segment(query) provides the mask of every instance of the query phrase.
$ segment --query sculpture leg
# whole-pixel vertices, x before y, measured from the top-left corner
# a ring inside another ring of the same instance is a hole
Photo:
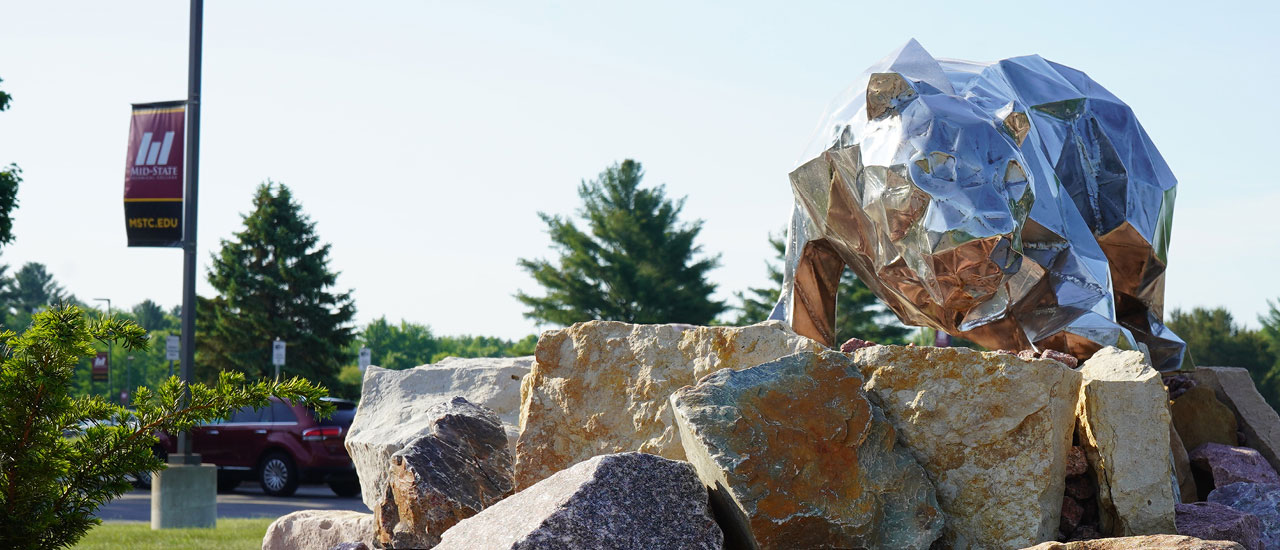
[[[845,265],[827,240],[816,240],[806,243],[797,267],[793,281],[792,327],[797,333],[834,348],[837,344],[835,330],[835,314],[836,294]]]

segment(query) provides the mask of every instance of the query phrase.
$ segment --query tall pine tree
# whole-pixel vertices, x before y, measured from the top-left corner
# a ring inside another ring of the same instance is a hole
[[[906,338],[913,330],[896,323],[896,317],[883,305],[869,288],[852,273],[847,267],[842,274],[837,298],[835,331],[838,339],[854,337],[882,344],[906,344]],[[785,255],[785,244],[784,239],[770,235],[769,242],[777,254],[776,261],[766,262],[769,278],[773,285],[769,287],[748,289],[750,296],[740,290],[734,294],[742,304],[734,324],[744,325],[761,322],[768,318],[779,297],[784,277],[781,268]]]
[[[345,357],[344,350],[353,340],[355,307],[350,291],[339,293],[331,291],[338,275],[327,268],[330,245],[320,243],[314,224],[293,199],[289,187],[269,181],[259,186],[253,200],[253,212],[243,217],[245,227],[230,240],[222,240],[222,250],[212,258],[213,262],[208,274],[209,282],[220,293],[216,298],[199,300],[198,366],[200,379],[213,380],[221,370],[245,372],[251,379],[269,377],[273,372],[271,342],[277,338],[287,342],[286,363],[281,376],[300,376],[332,388]]]
[[[701,220],[686,225],[677,220],[684,203],[666,198],[664,186],[640,188],[643,172],[639,162],[629,159],[605,169],[596,180],[582,182],[578,190],[584,206],[578,212],[589,228],[583,232],[570,219],[539,213],[548,226],[551,239],[561,254],[558,265],[546,260],[519,259],[519,263],[546,291],[540,298],[519,291],[515,297],[530,308],[524,316],[542,322],[563,325],[597,319],[644,323],[677,323],[709,324],[726,306],[710,298],[716,286],[707,280],[707,273],[718,265],[718,256],[695,258],[702,248],[693,243],[701,229]]]

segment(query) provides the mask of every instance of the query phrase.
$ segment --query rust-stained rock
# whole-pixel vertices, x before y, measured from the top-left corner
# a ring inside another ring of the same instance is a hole
[[[1201,384],[1190,389],[1172,402],[1171,409],[1173,423],[1188,453],[1206,443],[1211,442],[1232,446],[1238,445],[1237,422],[1233,412],[1225,405],[1218,400],[1213,389],[1206,385]]]
[[[686,325],[639,325],[615,322],[594,321],[544,333],[539,341],[534,366],[521,385],[520,433],[515,459],[516,487],[524,488],[556,472],[593,456],[628,451],[639,451],[678,460],[685,459],[667,398],[676,390],[720,369],[740,369],[755,366],[800,351],[826,349],[816,342],[793,333],[785,324],[777,321],[742,327],[693,327]]]
[[[946,520],[943,539],[950,548],[1017,548],[1057,537],[1065,482],[1066,464],[1075,424],[1075,403],[1082,375],[1057,361],[1046,359],[1024,360],[1012,355],[957,348],[878,346],[856,350],[851,357],[867,379],[864,387],[898,431],[898,441],[910,450],[932,479]]]
[[[1113,536],[1176,533],[1173,486],[1174,474],[1168,454],[1170,416],[1167,405],[1167,393],[1158,372],[1153,369],[1142,352],[1106,347],[1095,353],[1079,370],[1083,377],[1077,411],[1080,439],[1098,484],[1099,507],[1102,533]]]
[[[438,544],[443,531],[513,493],[512,463],[507,447],[507,438],[499,418],[494,412],[457,397],[448,403],[435,406],[426,413],[434,417],[431,433],[414,440],[392,455],[387,494],[377,509],[377,541],[387,548],[430,548]]]
[[[1240,544],[1230,541],[1208,541],[1188,536],[1174,535],[1147,535],[1127,537],[1098,539],[1068,542],[1047,542],[1023,549],[1025,550],[1246,550]]]
[[[943,522],[932,487],[924,471],[907,451],[895,445],[895,433],[878,408],[870,403],[862,389],[863,378],[846,354],[827,351],[799,353],[741,371],[721,370],[672,395],[671,400],[686,455],[710,490],[713,503],[730,547],[763,548],[871,548],[926,549],[939,537]]]
[[[1197,367],[1192,376],[1194,380],[1213,389],[1216,397],[1235,413],[1239,428],[1247,439],[1247,445],[1259,451],[1276,471],[1280,471],[1280,416],[1265,400],[1257,390],[1247,369],[1230,367]]]

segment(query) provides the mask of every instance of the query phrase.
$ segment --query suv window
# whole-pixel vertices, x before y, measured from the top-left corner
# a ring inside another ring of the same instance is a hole
[[[333,401],[336,410],[330,417],[323,419],[316,419],[318,424],[324,426],[337,426],[350,427],[356,412],[357,404],[346,401]],[[315,420],[315,414],[313,410],[309,410],[311,415]]]
[[[235,413],[228,421],[234,423],[254,423],[263,422],[264,412],[269,413],[269,409],[254,409],[250,407],[243,407]]]
[[[285,403],[273,401],[270,408],[271,422],[280,423],[296,423],[297,419],[291,406]]]

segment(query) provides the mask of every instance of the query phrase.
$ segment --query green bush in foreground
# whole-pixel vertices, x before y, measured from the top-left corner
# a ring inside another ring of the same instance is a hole
[[[112,342],[129,350],[143,349],[150,345],[145,331],[134,323],[112,319],[89,319],[79,307],[59,306],[35,315],[30,326],[19,336],[8,330],[0,332],[0,543],[0,548],[57,548],[71,546],[101,520],[91,517],[98,507],[130,489],[129,473],[160,470],[165,465],[151,454],[156,431],[182,432],[201,422],[227,417],[240,406],[265,406],[272,395],[313,406],[323,414],[330,414],[332,405],[319,401],[328,391],[301,379],[246,384],[242,373],[222,372],[215,385],[190,384],[190,402],[183,406],[184,384],[172,377],[153,391],[141,386],[135,391],[132,411],[95,396],[74,398],[69,395],[70,381],[81,358],[94,355],[93,341]]]
[[[213,548],[220,550],[257,550],[261,548],[265,531],[274,519],[270,518],[252,519],[220,519],[216,529],[176,529],[152,530],[147,522],[116,522],[106,523],[93,529],[78,543],[74,546],[74,550],[203,550]]]

